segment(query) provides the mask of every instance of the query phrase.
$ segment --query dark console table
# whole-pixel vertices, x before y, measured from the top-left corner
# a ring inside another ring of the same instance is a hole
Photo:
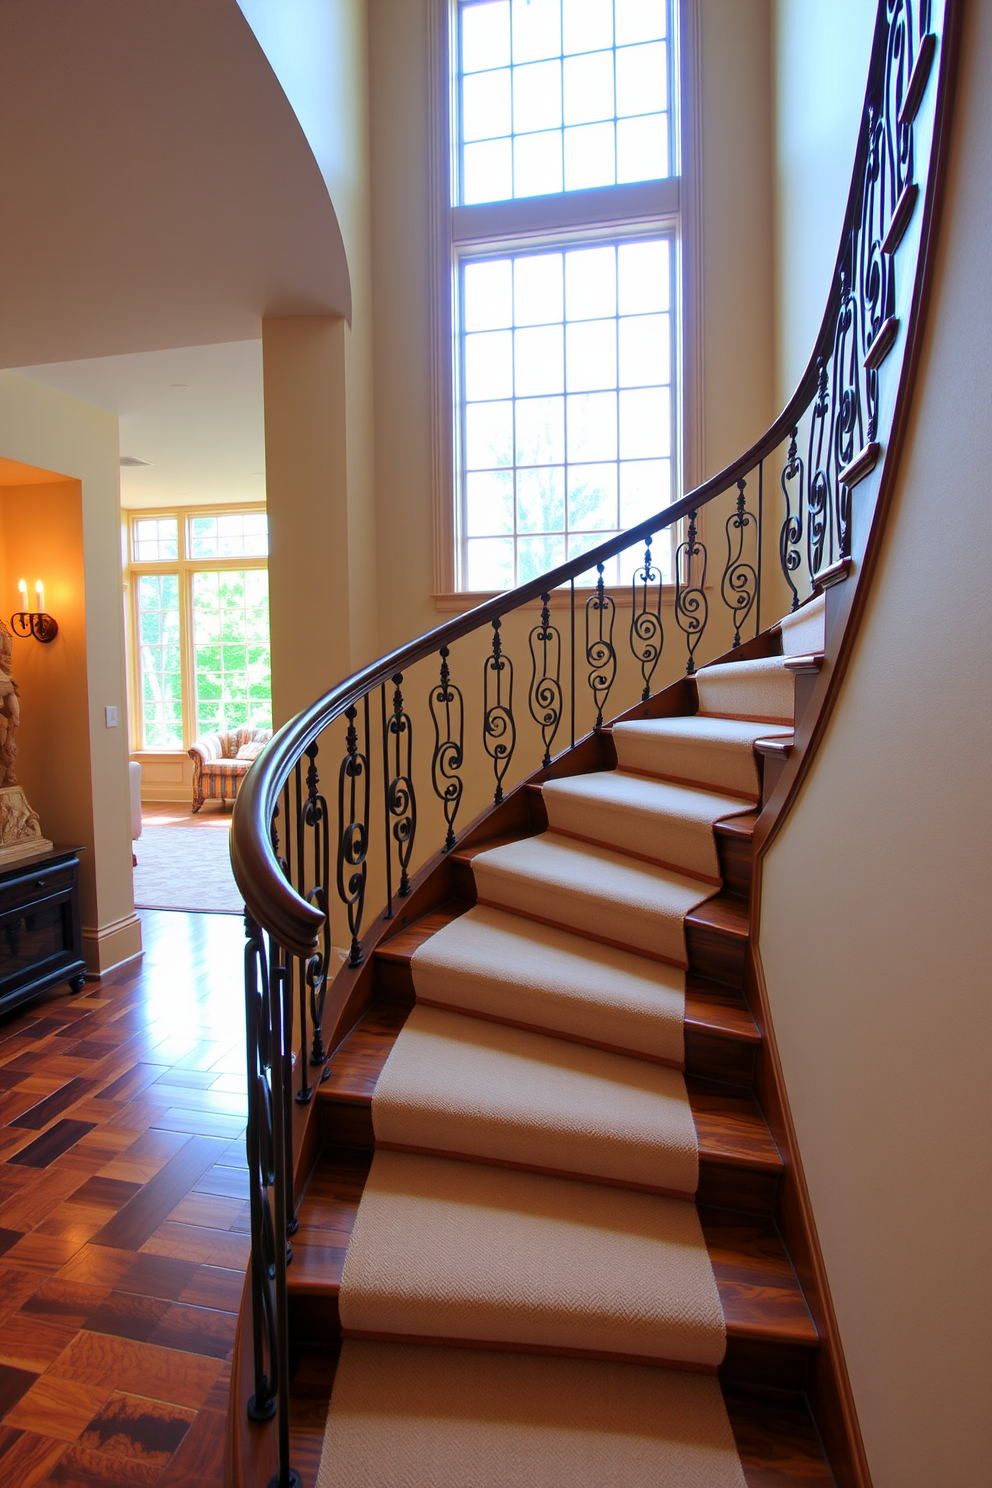
[[[75,993],[82,989],[85,979],[85,965],[82,955],[79,895],[79,849],[57,845],[54,850],[0,863],[0,1014],[64,981]]]

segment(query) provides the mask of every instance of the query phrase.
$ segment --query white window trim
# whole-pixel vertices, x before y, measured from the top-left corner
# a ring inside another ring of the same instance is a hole
[[[267,512],[266,503],[247,503],[122,509],[126,561],[124,568],[125,628],[128,686],[128,716],[131,757],[182,758],[198,736],[195,730],[195,659],[191,624],[192,608],[192,577],[197,572],[268,570],[268,557],[194,558],[187,555],[187,523],[190,517]],[[180,596],[180,659],[183,745],[172,749],[144,744],[141,699],[140,650],[135,579],[145,575],[157,575],[177,573]],[[178,522],[179,548],[177,559],[153,561],[131,559],[133,523],[139,520],[175,517]]]
[[[674,0],[672,75],[678,80],[679,100],[674,112],[673,154],[680,165],[680,175],[655,181],[468,206],[451,206],[457,127],[454,67],[457,53],[457,0],[431,0],[429,15],[430,81],[429,175],[431,240],[431,307],[432,473],[434,520],[434,604],[442,612],[468,610],[492,595],[455,588],[457,558],[454,354],[456,263],[461,249],[484,244],[494,250],[520,248],[570,226],[642,231],[649,225],[674,233],[677,286],[675,416],[676,435],[672,500],[703,479],[702,252],[697,162],[699,138],[698,102],[699,0]],[[613,592],[619,603],[630,602],[626,586]]]

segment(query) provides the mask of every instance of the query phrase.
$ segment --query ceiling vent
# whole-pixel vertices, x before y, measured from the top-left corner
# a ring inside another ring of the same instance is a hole
[[[152,462],[147,461],[131,455],[125,455],[120,458],[120,466],[130,468],[149,466]]]

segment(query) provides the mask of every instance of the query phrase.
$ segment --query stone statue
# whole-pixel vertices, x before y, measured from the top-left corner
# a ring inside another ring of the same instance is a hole
[[[14,637],[4,622],[0,619],[0,864],[21,857],[51,851],[52,843],[42,835],[38,814],[32,810],[18,781],[14,767],[18,749],[14,735],[20,723],[20,708],[18,687],[11,674]]]
[[[14,734],[20,722],[19,695],[17,685],[11,674],[12,664],[13,636],[4,622],[0,619],[0,786],[18,784],[14,766],[17,750]]]

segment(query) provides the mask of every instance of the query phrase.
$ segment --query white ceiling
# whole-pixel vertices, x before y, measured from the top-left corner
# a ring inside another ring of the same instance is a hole
[[[341,235],[328,190],[305,134],[236,0],[34,0],[0,4],[0,366],[7,367],[257,338],[263,316],[350,313],[350,284]]]
[[[242,341],[16,368],[19,373],[120,417],[120,454],[150,461],[147,467],[121,468],[121,501],[128,508],[189,504],[256,501],[265,499],[261,340]]]

